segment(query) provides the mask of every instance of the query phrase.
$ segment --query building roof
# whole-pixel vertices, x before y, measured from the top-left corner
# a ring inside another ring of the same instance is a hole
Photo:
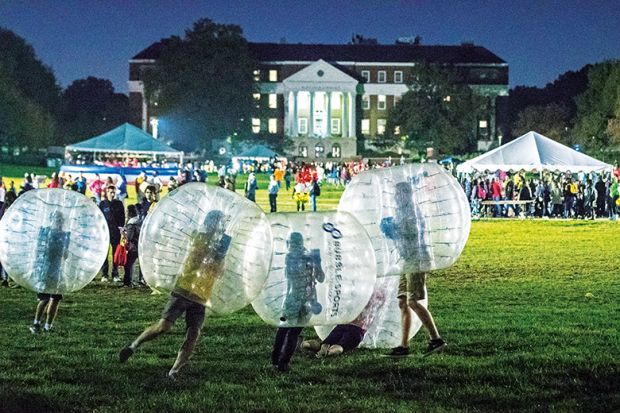
[[[316,61],[320,59],[333,62],[373,62],[400,63],[422,61],[434,63],[455,64],[505,64],[506,62],[484,47],[470,44],[465,44],[457,46],[437,45],[409,45],[353,44],[335,45],[313,44],[261,43],[249,43],[250,52],[255,59],[263,62],[304,61]],[[154,43],[134,56],[131,60],[155,60],[159,58],[163,47],[167,39]]]

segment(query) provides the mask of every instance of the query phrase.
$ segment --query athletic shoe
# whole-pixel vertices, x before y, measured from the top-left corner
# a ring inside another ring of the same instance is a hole
[[[101,282],[103,283],[107,283],[109,281],[107,277],[101,277]]]
[[[446,347],[447,343],[442,339],[440,338],[438,339],[430,340],[426,351],[423,356],[428,356],[432,354],[433,353],[438,352],[442,350]]]
[[[47,333],[51,332],[53,327],[51,326],[49,327],[45,327],[44,326],[43,331]]]
[[[179,372],[177,371],[175,372],[171,371],[167,373],[167,378],[172,381],[177,381],[178,379]]]
[[[125,362],[133,355],[134,351],[134,350],[129,347],[124,347],[119,353],[119,359],[121,363],[124,363]]]
[[[405,357],[409,355],[409,349],[408,347],[398,346],[399,347],[392,348],[390,352],[386,354],[387,356],[394,357]]]
[[[32,334],[37,334],[41,332],[41,328],[40,324],[34,324],[28,328]]]
[[[121,281],[119,277],[117,276],[115,277],[113,277],[113,282],[119,282]]]

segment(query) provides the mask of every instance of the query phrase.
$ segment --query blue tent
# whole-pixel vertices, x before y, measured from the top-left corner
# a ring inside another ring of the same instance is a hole
[[[183,153],[157,140],[143,130],[128,123],[122,125],[103,134],[65,147],[65,151],[92,152],[144,154],[153,155],[165,155],[182,157]]]

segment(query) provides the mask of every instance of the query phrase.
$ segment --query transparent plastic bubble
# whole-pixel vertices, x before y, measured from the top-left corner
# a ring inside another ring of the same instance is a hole
[[[366,333],[359,347],[372,348],[391,348],[401,345],[401,311],[398,305],[398,300],[397,296],[399,284],[399,276],[377,277],[373,293],[368,303],[357,318],[350,323],[362,328]],[[408,308],[411,318],[410,339],[421,329],[422,323],[414,312]],[[329,334],[334,326],[315,326],[316,333],[323,341]],[[425,299],[417,302],[426,308],[428,304],[428,296],[425,289]]]
[[[355,318],[365,306],[372,292],[376,276],[376,268],[374,252],[366,231],[351,214],[336,212],[304,213],[276,213],[267,215],[272,229],[274,246],[270,272],[263,290],[252,304],[258,315],[268,324],[285,327],[346,323]]]
[[[458,259],[467,241],[471,225],[469,204],[457,180],[442,167],[435,163],[423,163],[366,171],[358,174],[346,188],[339,203],[338,210],[352,213],[368,231],[377,257],[378,276],[398,275],[404,272],[423,272],[449,267]]]
[[[109,231],[104,215],[92,201],[78,192],[60,189],[41,189],[28,191],[19,197],[5,213],[0,223],[0,258],[4,268],[12,279],[20,285],[36,292],[54,294],[63,294],[79,290],[92,281],[100,269],[108,253],[109,245]]]
[[[162,199],[148,216],[143,224],[139,241],[139,259],[145,280],[153,289],[170,291],[202,304],[213,313],[224,314],[233,312],[247,305],[260,292],[268,273],[272,245],[269,225],[262,210],[254,203],[231,191],[197,182],[183,185]]]

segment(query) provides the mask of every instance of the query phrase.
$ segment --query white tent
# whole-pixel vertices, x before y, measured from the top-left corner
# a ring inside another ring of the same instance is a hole
[[[509,171],[540,171],[544,170],[575,173],[607,170],[611,170],[612,166],[577,151],[535,132],[530,131],[524,135],[508,143],[461,164],[457,166],[457,173],[470,173],[476,171],[494,171],[498,170]]]

